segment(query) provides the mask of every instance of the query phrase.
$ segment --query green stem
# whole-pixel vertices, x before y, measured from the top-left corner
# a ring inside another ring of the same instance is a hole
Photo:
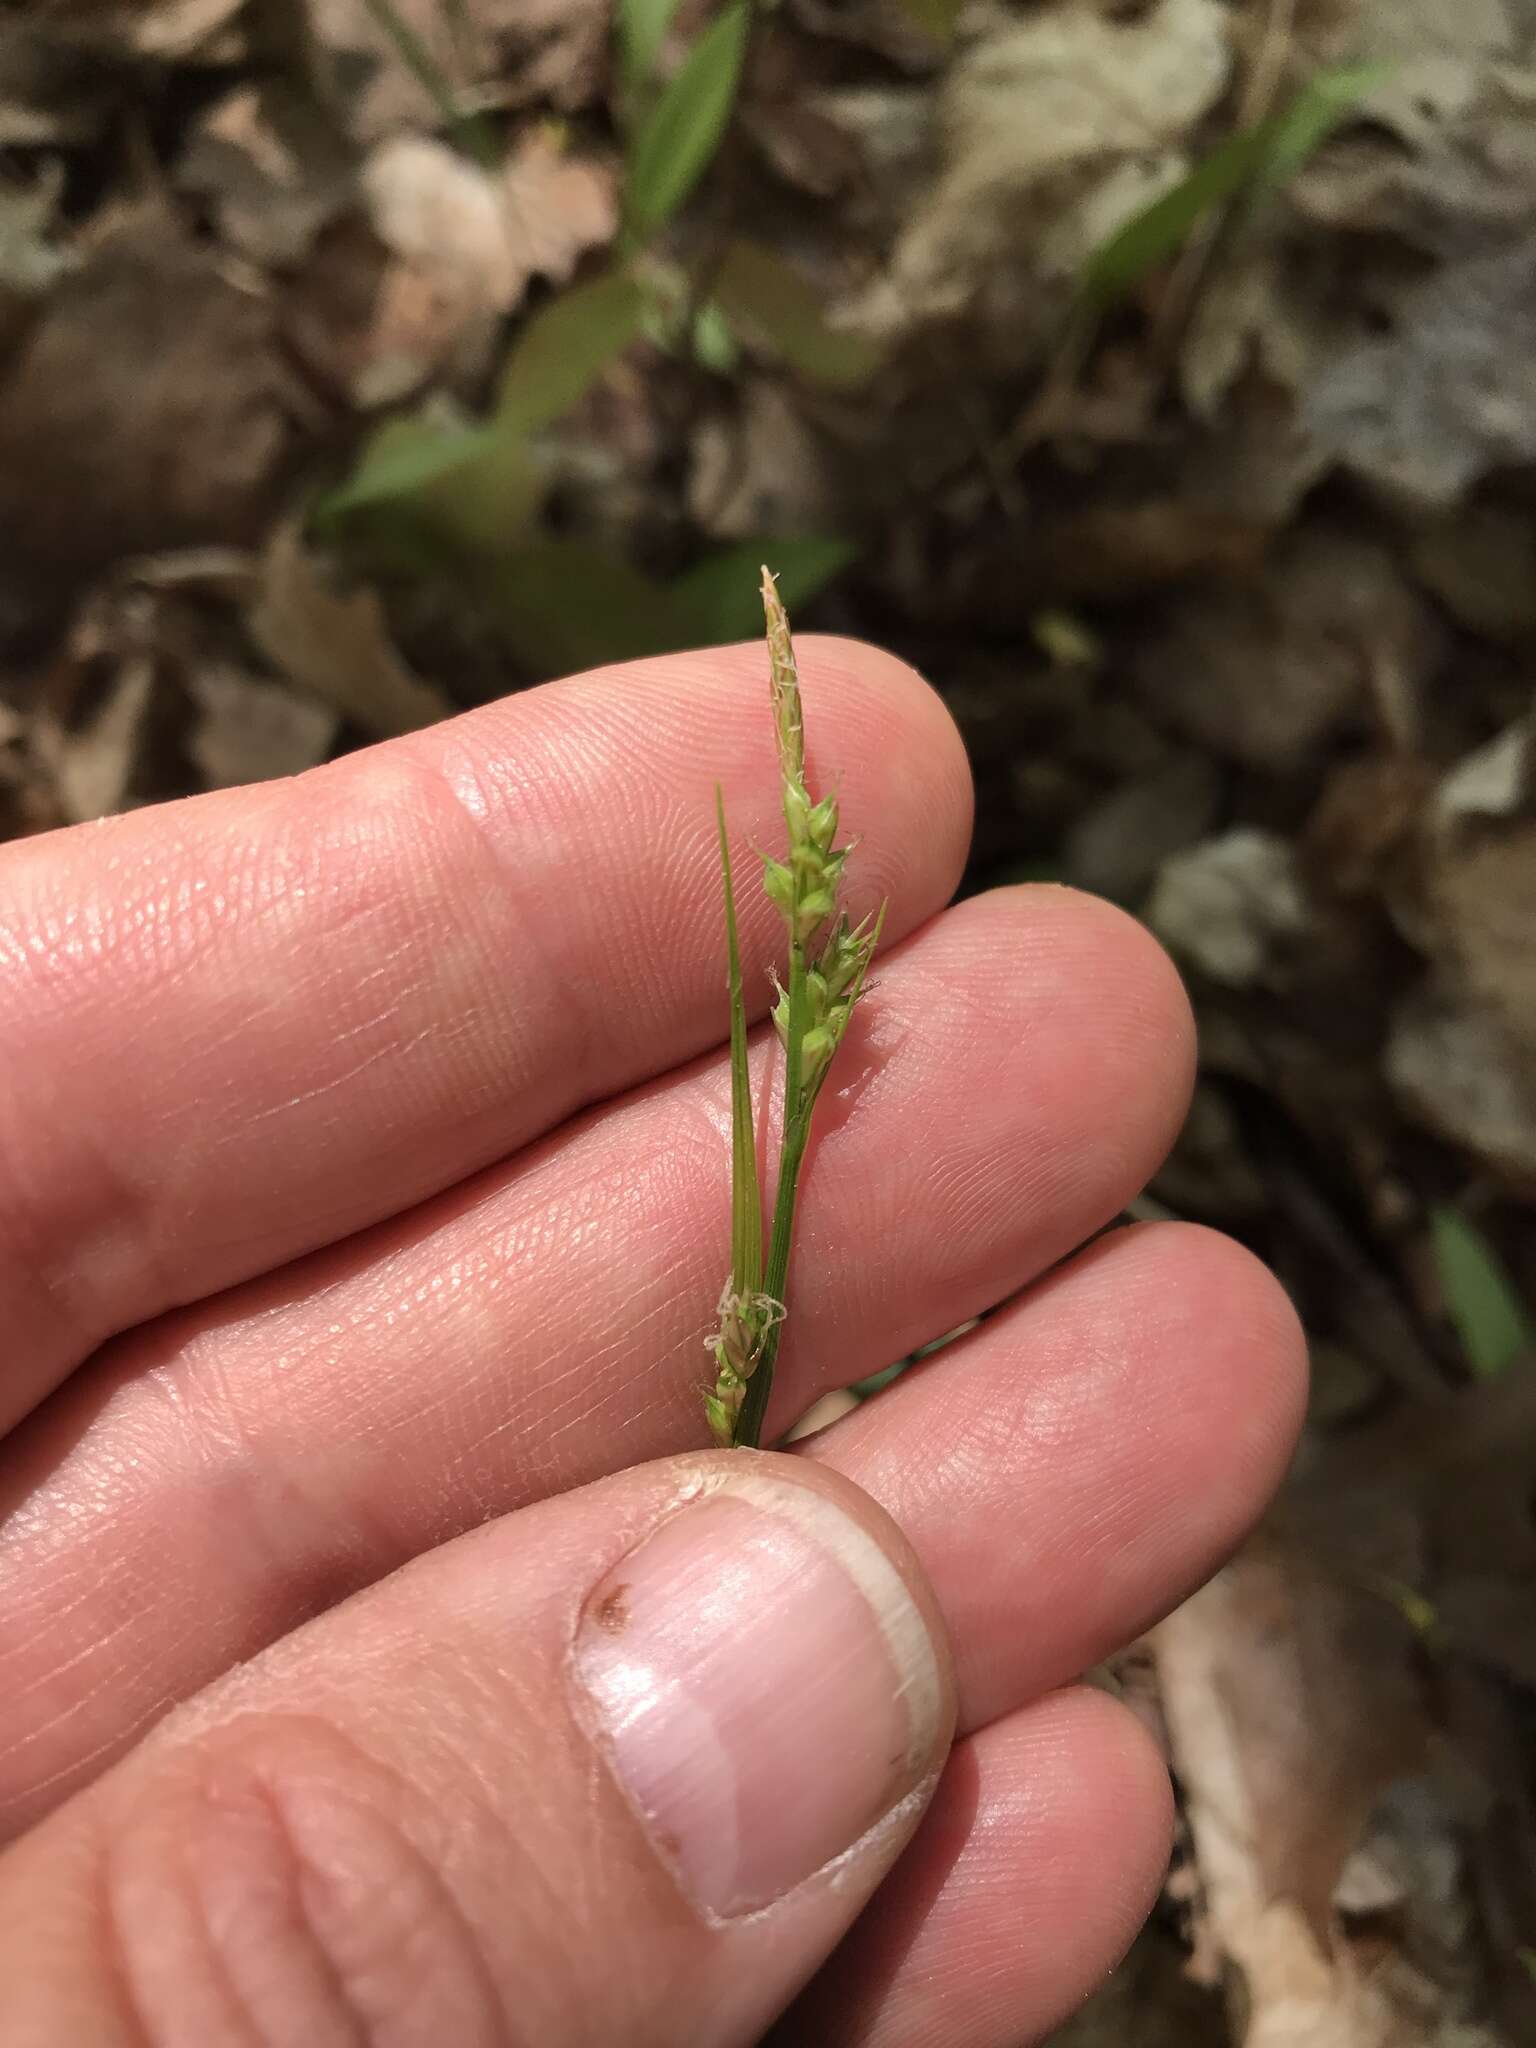
[[[763,1290],[777,1302],[785,1303],[799,1174],[808,1143],[814,1096],[808,1097],[800,1082],[801,1052],[806,1023],[806,971],[804,946],[797,942],[791,945],[782,1146]],[[760,1445],[783,1321],[774,1323],[765,1334],[762,1355],[747,1385],[736,1431],[736,1446],[754,1448]]]

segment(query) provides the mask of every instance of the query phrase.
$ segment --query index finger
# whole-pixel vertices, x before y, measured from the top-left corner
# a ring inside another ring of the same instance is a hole
[[[724,1035],[724,964],[712,787],[723,785],[734,837],[776,845],[777,774],[762,649],[742,646],[612,668],[530,692],[284,783],[231,791],[25,841],[0,854],[0,1286],[13,1339],[0,1373],[0,1429],[9,1426],[104,1338],[153,1314],[237,1282],[411,1205],[520,1146],[577,1109],[705,1049]],[[970,830],[970,785],[960,740],[938,697],[901,661],[855,642],[808,638],[800,646],[811,756],[821,785],[838,787],[846,832],[862,840],[847,891],[855,913],[887,896],[892,940],[941,907],[958,879]],[[748,988],[762,1010],[778,934],[772,907],[743,889],[743,950]]]

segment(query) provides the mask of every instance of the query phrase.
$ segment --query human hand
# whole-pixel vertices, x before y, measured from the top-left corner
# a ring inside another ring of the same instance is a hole
[[[532,692],[305,776],[17,843],[0,864],[0,1839],[0,2038],[10,2047],[749,2043],[779,2021],[786,2042],[999,2048],[1048,2029],[1114,1962],[1155,1892],[1167,1853],[1170,1797],[1155,1751],[1121,1706],[1070,1681],[1210,1573],[1276,1485],[1297,1425],[1304,1368],[1294,1317],[1270,1276],[1227,1240],[1183,1225],[1121,1230],[1076,1253],[1155,1169],[1182,1116],[1193,1062],[1190,1017],[1172,969],[1139,926],[1101,902],[1056,889],[1002,890],[946,911],[970,830],[967,769],[947,713],[905,666],[866,647],[801,638],[813,756],[860,845],[847,890],[854,914],[889,895],[888,944],[822,1107],[770,1427],[1025,1287],[1028,1293],[793,1455],[699,1451],[705,1336],[726,1260],[729,1090],[713,781],[742,840],[774,843],[777,780],[759,648],[645,663]],[[765,1008],[777,913],[742,890],[746,982]]]

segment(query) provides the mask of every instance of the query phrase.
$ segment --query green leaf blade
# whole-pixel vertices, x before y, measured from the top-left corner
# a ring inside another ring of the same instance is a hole
[[[639,335],[646,310],[645,292],[630,272],[619,268],[565,292],[548,303],[523,328],[503,369],[496,412],[497,431],[524,436],[546,427],[577,404],[613,360]]]
[[[880,366],[885,353],[880,346],[859,335],[839,331],[827,323],[814,289],[802,274],[771,249],[745,238],[731,243],[714,282],[715,295],[734,331],[749,346],[756,346],[779,358],[800,377],[834,390],[853,390],[866,383]]]
[[[756,1159],[754,1119],[748,1061],[746,1023],[738,930],[723,795],[717,784],[716,803],[726,920],[730,1006],[730,1043],[732,1127],[732,1280],[734,1293],[743,1297],[759,1293],[762,1286],[762,1197]]]
[[[730,0],[697,40],[680,70],[670,81],[636,131],[629,155],[625,213],[631,235],[645,241],[665,226],[691,194],[719,147],[733,108],[747,46],[751,18],[749,0]]]
[[[1445,1309],[1459,1333],[1470,1369],[1478,1379],[1498,1378],[1527,1353],[1536,1352],[1536,1326],[1499,1256],[1483,1234],[1456,1209],[1441,1205],[1430,1212],[1431,1237]]]
[[[403,418],[389,421],[372,437],[348,480],[321,498],[315,508],[315,519],[322,528],[331,527],[351,514],[382,506],[424,490],[489,453],[495,446],[495,435],[485,426],[446,427],[418,419]]]
[[[680,0],[618,0],[615,17],[621,86],[626,100],[632,108],[640,103],[651,81],[660,49],[680,4]]]
[[[1090,255],[1079,278],[1079,298],[1092,312],[1101,312],[1123,299],[1151,272],[1177,253],[1207,213],[1245,193],[1252,205],[1282,188],[1346,118],[1381,74],[1379,66],[1335,66],[1316,74],[1280,113],[1221,142],[1177,184],[1131,216]]]

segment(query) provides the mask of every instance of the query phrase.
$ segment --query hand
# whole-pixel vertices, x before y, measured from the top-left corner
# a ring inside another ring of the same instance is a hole
[[[538,690],[308,775],[35,839],[0,852],[0,1769],[0,2038],[10,2047],[748,2043],[782,2020],[786,2042],[984,2048],[1046,2030],[1113,1964],[1157,1889],[1168,1847],[1169,1791],[1151,1742],[1111,1698],[1069,1683],[1209,1574],[1276,1485],[1297,1426],[1303,1367],[1295,1319],[1271,1278],[1232,1243],[1183,1225],[1098,1232],[1154,1170],[1181,1119],[1192,1070],[1192,1024],[1174,972],[1139,926],[1101,902],[1049,887],[999,891],[948,910],[970,829],[966,764],[941,703],[897,661],[849,642],[802,642],[811,758],[861,842],[848,876],[854,914],[889,895],[888,946],[822,1107],[770,1427],[1035,1282],[1003,1311],[794,1454],[700,1452],[706,1336],[728,1253],[726,992],[711,785],[720,778],[739,841],[775,844],[776,779],[760,649],[646,663]],[[742,885],[747,988],[766,999],[778,916]]]

